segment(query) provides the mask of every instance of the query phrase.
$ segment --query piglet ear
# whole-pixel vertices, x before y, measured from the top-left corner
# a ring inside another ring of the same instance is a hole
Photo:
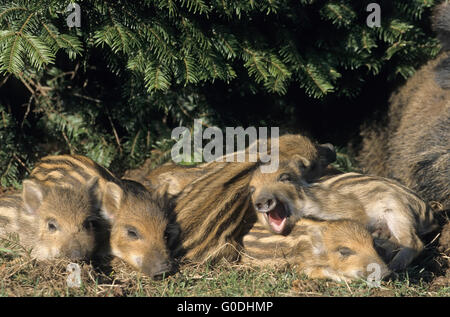
[[[323,234],[324,228],[321,227],[323,226],[311,226],[309,227],[308,228],[308,235],[309,235],[312,246],[313,252],[315,254],[322,254],[326,252],[325,246],[323,242]]]
[[[117,184],[113,182],[108,182],[105,184],[105,188],[103,192],[101,212],[104,217],[108,220],[112,220],[116,217],[121,205],[123,198],[124,194],[122,188]]]
[[[301,172],[301,173],[308,169],[311,164],[311,162],[306,158],[300,155],[296,154],[292,157],[290,164],[292,164],[293,167]]]
[[[24,204],[25,209],[27,213],[32,214],[36,213],[42,203],[43,199],[43,190],[41,185],[36,182],[32,180],[24,180],[23,183],[22,196]]]
[[[316,145],[320,158],[321,165],[324,167],[336,161],[337,156],[336,155],[336,151],[335,147],[331,144],[330,143],[326,143],[324,144]]]
[[[86,184],[86,188],[89,194],[89,195],[94,203],[95,208],[100,209],[102,206],[102,198],[103,194],[100,189],[99,184],[99,178],[97,177],[92,177]]]
[[[176,177],[170,172],[166,172],[168,173],[162,173],[158,178],[158,184],[161,193],[168,192],[169,194],[174,196],[179,194],[182,190],[181,184],[180,183],[177,177]]]

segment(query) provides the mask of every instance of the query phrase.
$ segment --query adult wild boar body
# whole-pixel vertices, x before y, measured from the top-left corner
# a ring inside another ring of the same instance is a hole
[[[387,125],[383,127],[369,127],[362,130],[363,146],[358,158],[361,166],[369,173],[396,179],[415,191],[426,200],[439,202],[446,209],[450,208],[450,53],[450,4],[444,3],[436,8],[433,25],[443,46],[443,51],[436,59],[431,61],[419,70],[407,83],[391,96],[389,110],[387,116]]]
[[[0,237],[7,239],[10,234],[17,234],[19,238],[19,243],[27,249],[31,249],[31,256],[39,260],[51,259],[61,257],[67,257],[72,260],[89,259],[98,252],[100,252],[105,239],[104,231],[100,229],[103,225],[95,201],[96,180],[85,186],[75,189],[57,186],[50,188],[44,188],[31,180],[25,180],[23,187],[23,191],[0,197]]]
[[[312,278],[331,279],[337,281],[344,281],[367,278],[370,273],[378,269],[380,279],[390,272],[387,267],[374,248],[371,235],[362,225],[354,221],[345,220],[329,221],[318,221],[307,219],[302,219],[297,222],[289,236],[274,235],[258,222],[243,239],[244,248],[242,260],[246,263],[257,266],[267,266],[280,268],[284,265],[294,266],[301,272]]]

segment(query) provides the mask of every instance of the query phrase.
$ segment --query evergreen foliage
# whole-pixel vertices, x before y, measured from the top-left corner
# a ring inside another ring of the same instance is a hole
[[[427,17],[435,0],[378,1],[383,11],[381,28],[371,28],[366,25],[368,1],[332,0],[219,0],[120,0],[114,1],[78,0],[81,10],[81,28],[68,28],[66,7],[74,1],[38,0],[0,0],[0,162],[0,181],[3,186],[16,186],[38,157],[52,153],[78,153],[87,155],[98,162],[119,172],[139,164],[156,152],[163,156],[170,147],[170,131],[174,126],[192,124],[194,118],[202,118],[207,125],[223,123],[212,100],[208,97],[215,88],[225,86],[228,95],[245,97],[260,94],[282,99],[292,87],[300,87],[308,97],[320,101],[331,96],[354,98],[358,96],[367,79],[378,76],[382,72],[388,72],[390,81],[409,77],[420,64],[436,55],[439,50],[438,42],[430,36]],[[277,106],[287,108],[295,106],[281,102]]]

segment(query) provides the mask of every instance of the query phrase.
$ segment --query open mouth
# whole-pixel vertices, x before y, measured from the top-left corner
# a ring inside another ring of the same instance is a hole
[[[277,201],[277,203],[273,209],[265,213],[268,222],[273,231],[277,233],[282,233],[285,227],[288,215],[288,213],[285,207],[284,208],[284,204],[279,201]]]

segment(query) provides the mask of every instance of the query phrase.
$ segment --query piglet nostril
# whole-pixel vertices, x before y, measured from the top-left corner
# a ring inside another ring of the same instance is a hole
[[[163,262],[162,262],[158,265],[156,273],[153,274],[153,279],[158,280],[162,279],[165,277],[166,277],[172,273],[173,269],[171,262],[165,261]]]
[[[275,207],[276,203],[276,201],[274,198],[270,197],[271,198],[265,197],[261,197],[254,204],[257,210],[258,211],[263,212],[267,212],[271,210]]]
[[[160,270],[165,272],[169,272],[172,268],[172,266],[169,262],[165,262],[161,264]]]

